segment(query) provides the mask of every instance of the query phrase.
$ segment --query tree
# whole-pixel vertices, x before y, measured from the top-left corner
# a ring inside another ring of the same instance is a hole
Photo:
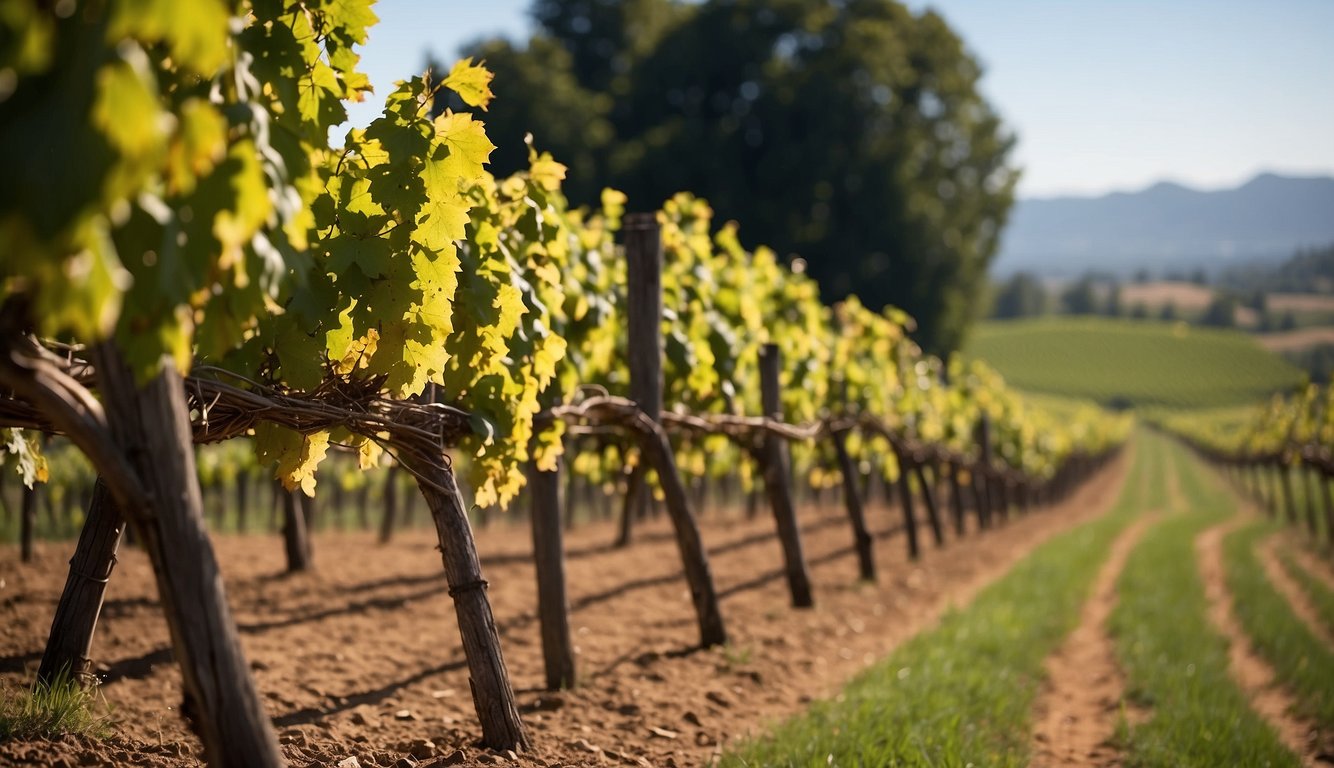
[[[1046,313],[1048,306],[1048,298],[1047,293],[1040,280],[1030,272],[1020,272],[1011,277],[997,292],[992,313],[992,317],[1004,319],[1039,316]]]
[[[1159,316],[1162,321],[1169,322],[1175,322],[1178,318],[1178,312],[1174,301],[1169,301],[1163,305]]]
[[[1017,173],[1008,161],[1013,140],[977,87],[982,70],[941,16],[930,11],[914,14],[897,2],[859,0],[830,6],[781,0],[711,0],[698,4],[667,0],[537,0],[533,12],[540,29],[524,49],[483,42],[471,50],[497,70],[496,90],[514,111],[487,115],[487,125],[500,144],[494,170],[507,174],[520,154],[515,142],[530,127],[537,146],[572,166],[567,188],[572,204],[594,203],[603,185],[625,190],[634,208],[651,209],[676,191],[689,190],[707,198],[721,218],[741,222],[743,236],[770,243],[782,256],[802,255],[828,301],[856,291],[870,306],[897,305],[916,317],[918,339],[928,351],[945,352],[958,348],[968,324],[980,314],[987,270],[1011,204]]]
[[[1224,328],[1231,328],[1236,326],[1236,314],[1239,302],[1236,297],[1228,293],[1218,293],[1210,303],[1199,321],[1201,325]]]
[[[1074,315],[1089,315],[1096,314],[1098,309],[1098,300],[1091,280],[1087,278],[1082,278],[1069,286],[1061,295],[1062,303],[1067,313]]]
[[[1123,304],[1121,292],[1121,287],[1119,283],[1113,283],[1111,286],[1105,308],[1105,313],[1110,317],[1120,317],[1124,315],[1125,311]]]

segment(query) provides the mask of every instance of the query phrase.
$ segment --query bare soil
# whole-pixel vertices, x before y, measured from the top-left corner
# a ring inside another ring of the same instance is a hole
[[[1036,722],[1032,765],[1037,768],[1075,766],[1115,766],[1121,764],[1120,752],[1113,743],[1118,714],[1121,709],[1125,687],[1124,676],[1117,663],[1113,644],[1106,631],[1107,621],[1116,605],[1116,584],[1130,553],[1145,531],[1157,518],[1157,514],[1137,520],[1113,541],[1109,557],[1098,573],[1091,594],[1082,611],[1079,624],[1058,650],[1045,662],[1048,679],[1043,692],[1035,706]]]
[[[586,526],[567,535],[568,579],[581,685],[573,691],[544,692],[528,529],[497,526],[477,534],[508,665],[535,748],[519,756],[481,751],[459,636],[431,531],[405,531],[389,545],[377,546],[369,533],[320,534],[315,540],[317,572],[284,578],[281,541],[271,535],[220,537],[215,542],[242,642],[288,759],[296,766],[332,766],[352,756],[361,766],[424,765],[702,765],[732,742],[798,712],[815,698],[832,695],[850,677],[935,621],[949,605],[964,603],[1049,536],[1106,512],[1124,479],[1125,455],[1064,503],[937,549],[923,530],[924,554],[918,563],[907,562],[897,509],[870,508],[881,578],[874,584],[859,582],[849,527],[840,508],[801,509],[816,601],[814,610],[791,610],[772,521],[767,513],[752,521],[705,520],[704,532],[732,641],[727,648],[700,650],[689,596],[666,520],[646,525],[630,549],[614,549],[612,526]],[[199,765],[199,744],[179,715],[180,684],[147,562],[139,551],[129,550],[114,574],[94,649],[105,698],[113,706],[114,736],[104,741],[81,739],[0,742],[0,765],[136,765],[166,767]],[[15,548],[0,549],[0,684],[13,692],[31,681],[65,576],[70,544],[45,544],[35,565],[20,566]]]
[[[1255,337],[1262,346],[1271,351],[1278,352],[1300,351],[1323,345],[1334,345],[1334,327],[1326,326],[1318,326],[1298,329],[1290,331],[1259,334]]]
[[[1273,669],[1256,651],[1233,612],[1231,595],[1225,584],[1222,548],[1222,541],[1230,533],[1246,523],[1249,518],[1239,515],[1226,522],[1208,529],[1196,539],[1196,554],[1209,606],[1209,617],[1216,630],[1229,639],[1229,670],[1246,695],[1251,707],[1274,728],[1283,744],[1300,757],[1304,765],[1314,765],[1320,751],[1314,736],[1317,729],[1293,715],[1294,700],[1288,692],[1276,683]]]

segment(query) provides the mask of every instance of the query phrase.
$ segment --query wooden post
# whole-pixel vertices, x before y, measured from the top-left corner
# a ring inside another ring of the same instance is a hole
[[[530,742],[520,719],[499,639],[465,505],[453,474],[441,456],[428,458],[403,450],[400,455],[412,471],[427,502],[437,533],[449,593],[454,602],[458,625],[470,674],[470,689],[483,732],[482,745],[495,750],[526,750]]]
[[[34,557],[34,546],[37,509],[41,484],[34,483],[32,487],[24,486],[22,490],[20,517],[20,561],[26,563],[31,562]]]
[[[783,439],[773,433],[766,433],[763,440],[762,459],[765,486],[781,543],[792,603],[794,607],[813,607],[813,598],[790,489],[787,447]],[[765,417],[782,420],[781,395],[779,381],[781,362],[780,352],[776,344],[766,344],[760,351],[759,364],[762,404]]]
[[[305,509],[306,499],[299,491],[283,491],[283,527],[284,549],[287,565],[287,574],[307,571],[312,567],[312,553],[309,536],[308,520]]]
[[[183,380],[169,362],[141,389],[112,341],[93,348],[99,386],[110,431],[145,490],[151,509],[127,510],[152,563],[185,689],[184,711],[199,731],[207,763],[213,766],[275,768],[284,764],[269,717],[259,697],[241,647],[223,587],[223,581],[206,530]]]
[[[87,516],[80,534],[62,595],[59,601],[37,677],[39,682],[50,684],[62,670],[77,678],[87,673],[93,636],[103,603],[109,578],[116,561],[116,553],[124,526],[124,522],[105,484],[100,479],[95,485]]]
[[[398,508],[397,465],[393,465],[388,468],[383,485],[382,503],[383,507],[383,513],[379,535],[379,544],[385,544],[390,541],[396,522]]]
[[[630,397],[649,418],[656,422],[660,416],[663,398],[662,347],[662,247],[660,227],[655,213],[634,213],[625,215],[623,222],[624,245],[627,268],[627,346]],[[626,546],[632,540],[634,521],[647,515],[649,499],[643,458],[630,475],[618,542],[618,546]]]
[[[718,598],[696,519],[690,508],[685,490],[666,434],[656,422],[645,418],[643,426],[647,428],[638,435],[641,453],[658,475],[665,498],[667,510],[672,522],[698,621],[702,647],[720,645],[726,643],[726,634]]]
[[[1334,548],[1334,493],[1331,489],[1330,478],[1321,470],[1318,474],[1318,481],[1323,499],[1323,504],[1325,519],[1325,527],[1326,543],[1328,547]]]
[[[1295,495],[1292,485],[1290,466],[1286,463],[1279,463],[1278,469],[1284,502],[1285,512],[1288,521],[1295,526],[1300,523],[1299,513],[1296,507]]]
[[[908,555],[911,560],[917,560],[920,554],[917,533],[917,524],[913,497],[911,492],[909,476],[912,467],[907,457],[902,452],[896,452],[898,463],[898,479],[899,497],[903,510],[905,532],[907,536]]]
[[[576,668],[570,634],[561,518],[562,490],[560,467],[550,472],[539,471],[534,463],[529,465],[530,517],[538,597],[538,610],[547,689],[554,690],[573,687],[576,682]]]
[[[1315,472],[1313,468],[1303,464],[1301,470],[1303,477],[1305,504],[1306,521],[1309,535],[1314,539],[1317,535],[1317,515],[1315,493],[1313,479]]]
[[[235,486],[237,510],[237,531],[244,534],[248,529],[248,516],[250,505],[250,488],[251,472],[247,469],[240,469],[237,474],[235,480]]]
[[[950,461],[945,464],[950,488],[950,497],[956,532],[957,537],[962,537],[965,533],[965,510],[961,484],[959,476],[962,470],[958,463]]]
[[[842,476],[842,487],[844,499],[852,529],[858,557],[860,579],[870,581],[876,580],[872,538],[866,526],[864,509],[857,485],[856,469],[847,450],[845,432],[836,432],[831,436]]]
[[[933,485],[927,478],[922,464],[914,462],[914,472],[918,482],[919,489],[927,509],[928,519],[932,532],[934,540],[938,547],[944,547],[943,527],[940,518]]]

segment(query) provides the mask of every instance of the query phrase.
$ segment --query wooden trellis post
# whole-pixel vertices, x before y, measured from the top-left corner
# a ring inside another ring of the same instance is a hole
[[[637,492],[642,494],[646,506],[648,495],[645,473],[650,466],[658,476],[674,531],[699,625],[702,646],[725,644],[726,634],[718,598],[695,515],[692,511],[667,437],[657,422],[661,411],[663,386],[661,326],[662,308],[661,270],[663,257],[659,224],[655,213],[635,213],[625,215],[623,226],[626,240],[627,270],[627,314],[631,395],[644,419],[637,430],[641,461],[638,471],[642,490],[635,490],[633,473],[623,514],[621,544],[628,544],[636,511],[632,499]]]
[[[124,522],[105,483],[99,479],[95,484],[87,515],[71,560],[69,575],[57,607],[37,677],[40,682],[51,683],[62,669],[75,676],[86,673],[92,641],[124,526]]]
[[[486,592],[487,583],[482,577],[480,564],[465,505],[452,472],[446,464],[443,455],[428,457],[404,450],[402,458],[415,477],[430,510],[437,533],[449,593],[453,600],[470,676],[470,687],[482,730],[482,745],[495,749],[525,749],[531,744],[519,716],[509,675],[503,657],[494,617]]]
[[[857,486],[857,473],[847,448],[847,430],[834,431],[831,437],[842,479],[842,491],[852,530],[858,558],[860,579],[870,581],[876,580],[872,538],[866,525],[862,499]],[[846,407],[847,397],[846,381],[839,381],[837,388],[839,410],[840,416]]]
[[[530,464],[529,474],[531,526],[538,596],[538,609],[547,689],[555,690],[573,687],[576,682],[576,669],[570,633],[561,517],[562,493],[560,464],[552,471],[539,471],[535,464]]]
[[[765,490],[770,502],[782,548],[786,573],[793,607],[813,607],[813,597],[791,494],[787,448],[784,438],[766,431],[761,448]],[[765,417],[782,421],[781,393],[779,383],[781,357],[777,345],[770,343],[761,348],[759,360],[762,406]]]

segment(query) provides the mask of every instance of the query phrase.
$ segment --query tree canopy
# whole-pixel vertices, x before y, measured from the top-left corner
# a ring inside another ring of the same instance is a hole
[[[772,244],[784,257],[802,257],[829,301],[855,291],[872,307],[894,304],[917,318],[919,340],[928,351],[948,352],[958,347],[967,326],[981,312],[985,276],[1012,201],[1017,172],[1008,161],[1013,139],[977,88],[982,70],[944,19],[930,10],[915,14],[892,0],[855,0],[826,4],[789,0],[629,0],[535,0],[532,13],[539,30],[522,45],[499,40],[476,43],[467,53],[484,59],[496,75],[497,108],[487,115],[488,131],[498,148],[491,160],[498,175],[519,169],[526,163],[525,134],[568,166],[567,190],[573,203],[594,203],[605,185],[626,190],[633,208],[651,210],[677,191],[687,190],[708,198],[721,218],[739,221],[742,235]]]

